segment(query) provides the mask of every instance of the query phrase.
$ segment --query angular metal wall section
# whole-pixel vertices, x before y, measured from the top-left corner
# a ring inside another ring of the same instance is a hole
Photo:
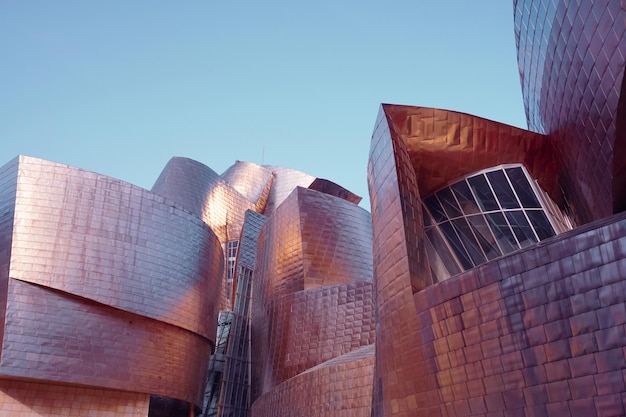
[[[375,295],[377,310],[376,345],[372,416],[405,415],[417,403],[438,408],[436,378],[425,378],[421,360],[422,354],[420,347],[423,343],[418,325],[416,310],[413,301],[413,291],[432,285],[430,274],[421,274],[428,266],[427,260],[419,257],[412,258],[411,254],[424,252],[423,245],[417,253],[418,235],[412,231],[419,227],[423,230],[421,210],[415,174],[410,164],[404,143],[392,132],[385,112],[381,107],[372,138],[368,168],[368,181],[372,210]],[[398,153],[404,154],[405,158],[399,157]],[[407,218],[407,210],[412,214]]]
[[[371,218],[365,210],[343,199],[312,190],[297,188],[271,215],[261,231],[253,283],[253,340],[256,347],[253,353],[253,400],[261,397],[264,411],[257,415],[262,416],[274,407],[291,407],[298,410],[311,399],[285,391],[298,386],[298,382],[310,378],[320,392],[320,399],[330,394],[331,385],[321,386],[327,372],[303,377],[303,371],[373,342],[375,321],[372,292]],[[351,395],[364,395],[360,387],[351,394],[345,389],[346,396],[336,403],[344,408]]]
[[[274,172],[274,176],[273,182],[266,207],[263,213],[268,216],[281,205],[283,201],[287,198],[296,187],[308,187],[315,179],[315,177],[297,170],[277,166],[267,165],[263,167]]]
[[[518,49],[518,60],[525,107],[530,128],[548,134],[554,144],[560,164],[559,180],[576,215],[577,222],[582,223],[601,218],[613,213],[614,207],[623,207],[626,203],[625,191],[616,180],[624,176],[626,168],[620,161],[626,158],[625,146],[616,144],[616,119],[626,60],[626,10],[621,0],[574,1],[532,0],[517,0],[515,4],[515,32]]]
[[[588,416],[624,416],[624,375],[626,364],[624,325],[626,321],[626,214],[620,214],[584,226],[454,277],[415,295],[415,304],[422,341],[419,346],[425,379],[436,379],[440,414],[451,417],[497,415]],[[423,403],[409,409],[411,415],[419,415],[427,409]]]
[[[522,163],[556,203],[563,205],[557,179],[558,170],[550,142],[546,136],[475,116],[452,111],[430,108],[382,104],[382,110],[386,115],[390,124],[390,132],[396,135],[398,140],[405,144],[417,181],[420,195],[427,196],[450,182],[476,171],[503,164],[514,163]]]
[[[210,168],[196,161],[186,158],[172,158],[165,167],[152,188],[152,192],[163,196],[180,204],[204,221],[215,233],[223,244],[230,240],[235,240],[239,237],[244,220],[244,214],[247,209],[254,210],[254,204],[229,185],[216,173]]]
[[[255,402],[252,407],[252,415],[256,417],[291,416],[330,416],[353,417],[371,417],[371,401],[374,345],[369,345],[324,363],[288,380]]]
[[[200,405],[204,372],[189,366],[189,357],[206,362],[214,336],[223,259],[218,239],[202,221],[164,198],[123,182],[75,168],[27,157],[19,157],[19,170],[1,180],[10,184],[18,176],[9,275],[6,331],[0,364],[0,374],[19,377],[147,392],[182,399]]]
[[[255,205],[229,185],[216,173],[210,168],[196,161],[186,158],[175,157],[171,159],[163,170],[152,188],[152,192],[163,196],[178,203],[205,222],[217,236],[223,245],[239,238],[243,224],[246,210],[254,210]],[[231,283],[227,280],[225,271],[219,305],[219,310],[226,310],[230,309],[232,289]]]
[[[19,157],[16,157],[0,168],[0,324],[0,348],[3,345],[6,313],[7,292],[9,280],[9,272],[14,223],[16,192],[17,194],[17,184]]]
[[[274,175],[269,169],[252,163],[241,161],[235,161],[237,162],[221,174],[222,179],[246,198],[255,205],[255,211],[259,212],[263,212],[267,203]]]

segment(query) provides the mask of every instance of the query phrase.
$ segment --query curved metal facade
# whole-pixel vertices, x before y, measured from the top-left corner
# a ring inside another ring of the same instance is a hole
[[[515,0],[514,15],[519,67],[525,106],[530,129],[548,134],[555,147],[560,164],[559,179],[578,221],[582,223],[603,217],[626,208],[626,166],[623,161],[626,157],[625,133],[619,122],[621,95],[626,59],[626,8],[621,0],[602,0],[578,2],[563,0]]]
[[[190,358],[206,362],[214,341],[218,298],[221,284],[222,252],[217,237],[202,221],[166,199],[129,184],[97,174],[33,158],[20,157],[7,165],[3,180],[16,184],[7,191],[15,197],[4,204],[13,205],[11,218],[3,215],[2,227],[12,232],[12,241],[3,243],[1,252],[9,255],[2,293],[5,314],[0,375],[42,381],[50,381],[153,394],[181,399],[200,407],[205,370],[191,366]]]
[[[352,389],[345,387],[333,394],[333,384],[327,384],[332,360],[374,342],[375,312],[373,297],[370,215],[364,210],[345,200],[309,189],[297,188],[269,217],[260,234],[253,284],[253,344],[258,348],[253,357],[253,393],[255,416],[275,415],[276,410],[300,409],[305,414],[325,405],[310,402],[335,396],[333,410],[345,409],[349,416],[369,415],[369,401],[364,409],[348,411],[355,395],[363,401],[370,396],[371,385],[363,385],[362,381],[371,381],[371,358],[353,357],[346,366],[361,369],[360,384]],[[297,394],[303,387],[304,381],[314,387],[317,396],[305,398]],[[326,370],[313,371],[317,366],[325,367],[328,362]]]

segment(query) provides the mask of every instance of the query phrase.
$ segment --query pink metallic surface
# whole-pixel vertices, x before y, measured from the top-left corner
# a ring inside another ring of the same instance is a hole
[[[559,180],[580,223],[598,219],[626,208],[626,150],[625,131],[617,131],[618,111],[626,58],[626,18],[623,0],[604,0],[588,1],[518,0],[514,2],[515,30],[518,47],[518,59],[525,107],[530,128],[548,134],[555,147],[560,168]]]
[[[223,180],[245,197],[255,205],[255,211],[262,213],[267,203],[274,175],[269,169],[252,163],[241,161],[236,161],[236,163],[227,169],[221,176]]]
[[[171,202],[140,188],[97,174],[33,158],[20,157],[3,168],[14,173],[4,178],[17,184],[3,189],[8,198],[14,192],[14,198],[3,204],[13,205],[13,218],[3,218],[1,227],[12,231],[13,239],[2,243],[1,251],[5,260],[9,250],[8,276],[3,277],[2,297],[6,302],[0,375],[145,392],[183,399],[200,405],[205,370],[188,366],[190,358],[207,359],[214,339],[223,257],[217,238],[203,222]]]
[[[419,193],[425,197],[462,176],[487,168],[508,163],[523,163],[544,190],[548,192],[554,201],[561,204],[561,196],[557,180],[558,167],[555,162],[551,144],[547,136],[467,114],[451,111],[431,108],[383,104],[382,108],[389,124],[389,132],[404,144],[416,176]]]
[[[253,353],[253,399],[258,400],[253,407],[257,416],[276,415],[274,409],[314,410],[318,407],[344,411],[347,416],[368,414],[370,409],[371,377],[371,358],[364,363],[339,364],[337,380],[341,379],[346,366],[361,369],[357,375],[359,382],[352,391],[344,384],[340,390],[328,381],[332,360],[354,350],[373,343],[375,322],[373,296],[370,216],[366,211],[343,199],[305,188],[297,188],[268,219],[260,233],[256,268],[253,283],[253,345],[258,347]],[[304,388],[304,381],[314,387],[314,396],[306,398],[297,393]],[[366,404],[364,408],[358,407],[351,411],[349,404],[356,402],[355,397]],[[334,400],[328,400],[326,405],[319,402],[331,397],[335,388]]]
[[[315,177],[297,170],[287,168],[278,166],[267,165],[263,167],[270,170],[274,173],[274,178],[266,207],[263,213],[264,214],[269,216],[291,193],[296,187],[302,187],[307,188],[315,179]]]
[[[369,345],[324,363],[298,375],[279,385],[255,402],[252,407],[252,416],[328,416],[353,417],[369,417],[371,412],[371,404],[373,361],[374,345]]]
[[[370,281],[372,277],[370,216],[365,210],[342,199],[304,188],[297,188],[283,204],[270,217],[261,232],[256,274],[260,277],[256,295],[266,302],[297,291],[358,280]]]
[[[244,214],[247,209],[255,210],[254,204],[228,184],[216,173],[210,168],[196,161],[185,158],[172,158],[168,163],[153,186],[152,191],[178,203],[204,221],[215,233],[222,243],[232,240],[237,240],[244,222]]]
[[[441,416],[515,415],[562,416],[619,416],[625,413],[623,402],[626,373],[626,334],[623,329],[626,322],[626,214],[619,214],[555,237],[530,248],[469,271],[417,293],[415,299],[423,375],[419,377],[437,381],[437,395],[429,396],[425,388],[415,391],[427,401],[411,409],[414,416],[436,408]]]

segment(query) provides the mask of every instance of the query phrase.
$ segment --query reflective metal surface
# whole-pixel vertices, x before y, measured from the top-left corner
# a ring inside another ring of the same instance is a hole
[[[201,367],[189,368],[188,357],[206,362],[214,338],[218,299],[223,262],[218,239],[202,221],[168,200],[132,185],[97,174],[33,158],[20,157],[2,168],[3,202],[8,210],[2,217],[2,227],[12,239],[4,238],[1,251],[5,268],[3,299],[6,303],[0,375],[38,380],[47,380],[137,392],[146,392],[180,399],[200,405],[205,372]]]
[[[253,278],[253,357],[253,416],[275,416],[278,410],[297,410],[303,416],[342,411],[347,416],[369,416],[372,370],[371,348],[363,353],[345,357],[344,362],[338,359],[374,342],[375,314],[372,283],[371,222],[369,213],[349,201],[309,189],[297,188],[269,217],[260,234],[256,267]],[[309,391],[311,395],[302,395],[302,389]]]
[[[579,223],[598,219],[626,208],[626,138],[623,123],[618,122],[626,116],[621,95],[626,58],[626,24],[624,4],[619,0],[574,1],[559,0],[515,0],[514,5],[515,31],[523,96],[530,129],[548,134],[556,150],[560,168],[559,179]]]

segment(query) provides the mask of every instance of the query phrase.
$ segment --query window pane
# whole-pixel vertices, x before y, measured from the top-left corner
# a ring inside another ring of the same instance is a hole
[[[441,223],[440,227],[448,242],[452,248],[463,269],[465,270],[474,267],[469,257],[454,230],[452,226],[449,222],[446,222],[442,224]]]
[[[497,170],[498,171],[493,171],[486,174],[499,201],[503,209],[512,209],[519,208],[520,206],[503,171]]]
[[[497,202],[490,188],[484,175],[479,175],[468,179],[469,184],[477,198],[482,211],[491,211],[500,209]]]
[[[436,197],[433,195],[425,200],[426,205],[430,211],[435,221],[439,223],[446,220],[447,217],[443,209],[439,203]]]
[[[454,218],[462,216],[461,211],[449,187],[443,189],[437,193],[437,196],[446,213],[447,213],[448,218]]]
[[[541,207],[529,182],[521,167],[514,168],[509,168],[505,170],[524,208],[537,208]]]
[[[545,214],[542,210],[527,210],[526,213],[530,221],[534,228],[536,233],[540,240],[546,239],[555,235],[555,232]]]
[[[533,244],[537,242],[536,238],[530,225],[526,219],[522,211],[509,211],[504,213],[505,214],[522,248]]]
[[[462,272],[459,266],[440,233],[436,228],[434,228],[426,231],[428,239],[427,240],[426,247],[429,259],[429,263],[431,264],[431,269],[436,275],[437,280],[440,281]]]
[[[474,265],[479,265],[485,262],[486,260],[480,249],[476,240],[472,232],[470,227],[464,218],[460,218],[462,219],[457,219],[452,222],[454,227],[456,230],[473,262]]]
[[[518,249],[519,247],[515,238],[509,226],[501,212],[492,213],[486,214],[487,221],[500,247],[505,254]]]
[[[482,215],[469,216],[467,219],[471,226],[477,238],[479,243],[489,260],[493,259],[501,255],[500,250],[492,233],[489,227],[486,223]]]
[[[463,180],[451,186],[452,189],[460,205],[462,210],[466,215],[471,214],[475,214],[480,212],[478,205],[472,194],[470,189],[466,182]]]

